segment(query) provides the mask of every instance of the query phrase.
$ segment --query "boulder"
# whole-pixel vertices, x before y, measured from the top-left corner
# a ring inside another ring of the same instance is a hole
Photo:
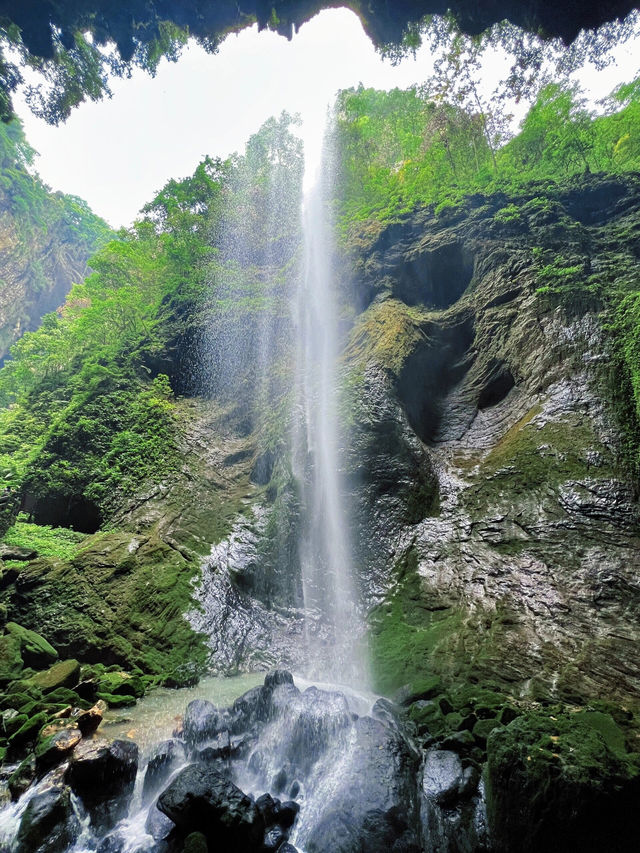
[[[423,777],[421,810],[423,847],[424,853],[441,853],[460,850],[474,851],[487,849],[486,817],[484,799],[478,784],[480,777],[479,770],[474,766],[464,767],[460,758],[454,751],[433,749],[426,752]]]
[[[370,853],[416,853],[420,849],[418,836],[419,810],[415,781],[420,757],[398,730],[370,717],[356,719],[348,739],[342,742],[338,738],[331,748],[336,755],[329,754],[322,766],[329,767],[335,763],[336,771],[323,802],[323,808],[314,820],[305,821],[304,834],[299,837],[300,845],[309,853],[360,853],[363,849]]]
[[[58,659],[58,653],[49,642],[40,635],[13,622],[8,622],[5,628],[6,633],[17,638],[20,644],[21,653],[25,666],[31,667],[35,669],[39,669],[50,666]]]
[[[65,786],[60,787],[54,786],[34,795],[28,803],[21,820],[16,840],[15,853],[63,853],[70,848],[80,829],[80,824],[73,811],[69,788]]]
[[[300,805],[296,802],[292,800],[281,802],[276,800],[273,815],[274,821],[285,830],[290,829],[294,824],[300,809]]]
[[[455,752],[446,750],[430,750],[426,756],[423,779],[423,790],[426,796],[443,806],[451,805],[456,801],[463,786],[463,769],[461,759]]]
[[[52,691],[62,687],[67,688],[73,688],[78,684],[80,673],[80,665],[77,660],[71,659],[57,662],[47,670],[43,672],[38,673],[30,678],[29,682],[44,693]]]
[[[24,667],[24,662],[21,653],[21,645],[18,638],[9,634],[0,637],[0,684],[5,684],[19,678],[21,672]]]
[[[183,769],[158,799],[158,808],[172,820],[184,832],[202,832],[216,849],[237,849],[247,853],[260,850],[265,828],[264,821],[254,802],[227,778],[214,769],[202,764],[193,764]]]
[[[38,772],[51,768],[58,764],[63,760],[68,757],[82,738],[82,734],[79,729],[75,727],[66,728],[52,735],[38,745],[35,750],[36,766]]]
[[[0,544],[0,559],[4,561],[28,561],[33,559],[38,556],[38,552],[34,549],[21,547],[16,545]]]
[[[143,799],[150,799],[170,775],[185,758],[185,748],[183,743],[176,739],[170,739],[157,744],[149,757],[143,783]]]
[[[130,741],[116,740],[109,742],[101,740],[87,740],[81,742],[74,751],[65,774],[65,780],[89,812],[93,826],[103,830],[112,828],[119,819],[126,814],[134,786],[138,765],[138,746]]]
[[[83,736],[87,736],[94,733],[102,722],[104,714],[107,708],[105,703],[99,700],[94,706],[77,716],[76,721],[77,725]]]
[[[184,737],[188,746],[192,747],[216,736],[226,725],[223,714],[210,701],[199,699],[189,702],[186,710],[183,723]]]

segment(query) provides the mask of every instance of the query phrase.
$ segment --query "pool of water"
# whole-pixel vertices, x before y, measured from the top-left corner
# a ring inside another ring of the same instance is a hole
[[[112,739],[118,738],[136,741],[143,756],[156,744],[171,737],[174,730],[180,723],[188,703],[195,699],[205,699],[220,707],[230,706],[234,700],[250,689],[263,683],[265,672],[226,677],[204,677],[196,687],[178,689],[158,688],[153,690],[133,707],[108,711],[97,733]]]

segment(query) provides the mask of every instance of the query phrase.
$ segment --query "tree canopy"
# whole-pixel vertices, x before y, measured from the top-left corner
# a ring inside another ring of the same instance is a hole
[[[244,0],[240,3],[229,0],[185,0],[179,3],[155,0],[0,0],[0,117],[7,122],[13,115],[11,96],[22,80],[22,70],[26,65],[39,71],[43,82],[26,90],[32,109],[52,124],[66,119],[73,107],[85,99],[98,99],[109,93],[109,77],[129,74],[136,66],[154,73],[161,58],[176,59],[189,36],[213,52],[228,33],[255,23],[291,38],[293,30],[322,9],[335,5],[327,0]],[[627,15],[634,6],[633,0],[619,0],[606,4],[590,0],[568,7],[539,0],[498,0],[487,5],[467,0],[409,0],[391,4],[381,0],[347,0],[342,4],[356,12],[376,46],[393,51],[410,49],[420,40],[426,18],[449,12],[449,20],[456,31],[476,35],[505,19],[527,32],[569,44],[581,30],[591,30]],[[531,43],[516,37],[511,40],[519,49],[521,59],[536,62]]]

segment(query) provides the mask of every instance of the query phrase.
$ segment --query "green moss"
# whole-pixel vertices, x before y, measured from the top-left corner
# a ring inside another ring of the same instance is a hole
[[[62,653],[90,662],[105,662],[130,671],[136,667],[148,674],[171,679],[177,684],[189,683],[205,668],[206,652],[202,638],[193,631],[183,615],[192,607],[192,580],[198,569],[198,562],[187,558],[153,534],[141,536],[120,532],[104,532],[88,538],[73,561],[67,562],[40,559],[32,562],[23,571],[22,582],[30,593],[16,602],[16,615],[23,624],[46,624],[49,638]]]
[[[375,688],[381,692],[388,694],[404,684],[415,682],[432,673],[433,659],[439,645],[461,628],[460,616],[454,611],[431,611],[424,599],[417,569],[417,550],[412,546],[396,564],[396,580],[392,591],[385,602],[371,613],[371,650]]]
[[[19,677],[22,671],[24,664],[21,654],[21,646],[20,641],[17,637],[10,635],[0,636],[0,683],[5,682],[9,682]]]
[[[32,549],[36,551],[39,556],[70,560],[75,556],[82,542],[87,538],[85,534],[66,528],[28,523],[25,515],[20,515],[13,526],[8,530],[3,538],[4,543],[9,545]]]
[[[48,722],[48,715],[46,711],[41,711],[28,719],[18,730],[14,732],[9,739],[9,744],[11,748],[19,748],[31,741],[35,741],[40,730]]]
[[[13,622],[8,622],[5,627],[6,632],[11,635],[16,637],[20,643],[21,653],[26,665],[36,667],[43,667],[53,663],[58,657],[58,653],[47,640],[35,632],[25,628]]]
[[[110,708],[130,707],[136,704],[136,697],[129,695],[114,695],[107,692],[100,692],[96,695],[98,699],[102,700],[108,704]]]
[[[618,736],[613,736],[610,722],[606,723],[604,737],[600,730],[604,722],[579,714],[571,715],[558,711],[554,713],[529,712],[488,736],[487,801],[491,832],[497,850],[501,853],[515,849],[528,853],[543,850],[586,851],[593,852],[608,849],[632,849],[638,836],[637,829],[629,819],[639,791],[637,757],[621,751]],[[615,741],[616,749],[609,747]]]
[[[476,515],[481,511],[481,507],[505,500],[513,503],[545,488],[555,488],[564,483],[591,477],[612,477],[619,473],[619,466],[610,449],[601,444],[589,423],[580,417],[568,416],[559,421],[537,424],[534,419],[540,410],[535,406],[500,439],[479,466],[474,476],[474,484],[465,492],[464,499]],[[499,549],[506,553],[519,553],[528,543],[516,540],[500,544]],[[590,463],[588,454],[595,450],[599,458],[597,467]]]
[[[54,664],[48,670],[36,674],[29,679],[32,685],[46,693],[54,690],[58,688],[68,688],[73,687],[78,683],[80,672],[80,666],[77,660],[69,659]]]
[[[425,335],[420,326],[430,314],[419,307],[411,307],[396,299],[387,299],[370,306],[358,319],[351,334],[343,357],[352,370],[357,369],[362,370],[370,361],[398,376],[407,359],[412,353],[418,343],[425,339]]]

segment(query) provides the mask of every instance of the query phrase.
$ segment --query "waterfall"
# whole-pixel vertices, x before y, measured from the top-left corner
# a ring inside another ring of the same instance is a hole
[[[300,556],[305,618],[305,630],[310,676],[334,682],[368,685],[364,622],[360,614],[350,529],[350,513],[342,476],[343,444],[338,414],[339,315],[333,264],[333,246],[328,212],[330,159],[326,146],[315,181],[308,180],[311,165],[307,160],[302,207],[304,250],[304,270],[296,297],[297,335],[296,367],[298,416],[294,429],[293,467],[301,489],[303,521],[300,537]]]

